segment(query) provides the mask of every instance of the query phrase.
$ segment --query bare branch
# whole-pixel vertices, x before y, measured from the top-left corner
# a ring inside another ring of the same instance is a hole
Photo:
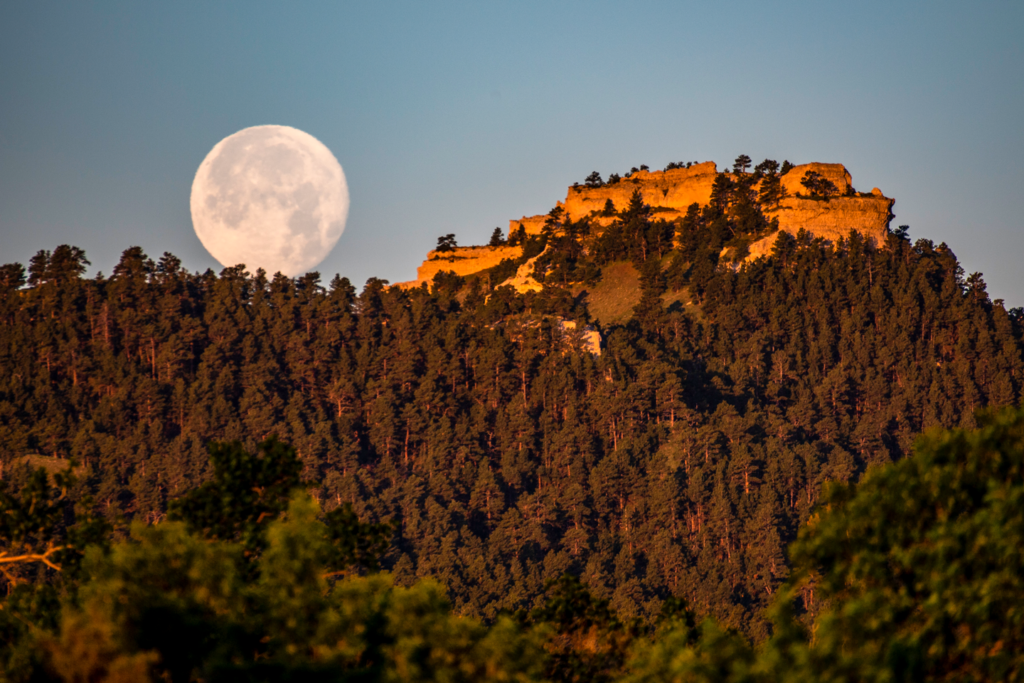
[[[53,562],[51,558],[54,554],[64,550],[65,546],[56,546],[48,545],[47,549],[42,553],[27,553],[19,555],[9,555],[6,553],[0,553],[0,571],[13,583],[15,582],[12,578],[1,565],[6,565],[24,563],[40,562],[57,571],[61,571],[61,566]]]

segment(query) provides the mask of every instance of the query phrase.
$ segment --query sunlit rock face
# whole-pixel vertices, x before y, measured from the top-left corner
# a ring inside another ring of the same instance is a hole
[[[799,194],[807,194],[807,189],[801,184],[808,172],[815,172],[820,176],[831,182],[835,185],[839,195],[845,195],[852,186],[852,179],[850,174],[842,164],[815,163],[797,165],[780,178],[782,186],[786,191],[787,196],[793,197]]]
[[[515,233],[521,224],[528,235],[533,235],[540,234],[543,228],[547,215],[538,215],[536,216],[524,216],[518,219],[513,219],[509,221],[509,235]],[[559,206],[563,203],[558,202]]]
[[[501,284],[513,287],[518,293],[534,292],[538,292],[543,289],[543,285],[535,279],[534,274],[537,260],[548,251],[548,247],[545,247],[544,251],[540,254],[528,260],[517,268],[517,272],[511,277]]]
[[[694,203],[704,205],[708,204],[717,171],[714,162],[704,162],[690,167],[665,171],[638,171],[614,184],[593,188],[582,186],[570,187],[564,205],[566,213],[576,220],[593,212],[601,212],[605,207],[607,200],[611,199],[616,209],[620,210],[626,207],[634,191],[639,190],[645,202],[650,206],[673,210],[658,212],[658,217],[670,220],[685,214],[689,206]]]
[[[560,329],[564,338],[573,346],[596,356],[601,355],[601,344],[602,338],[597,329],[589,325],[578,327],[576,322],[562,319],[558,319]]]
[[[892,216],[893,199],[885,197],[878,188],[873,188],[869,196],[854,192],[851,175],[842,164],[811,163],[796,166],[780,178],[787,195],[779,204],[777,209],[767,212],[766,216],[779,220],[779,230],[751,244],[745,261],[769,254],[780,232],[786,232],[794,236],[803,230],[815,237],[823,238],[832,242],[849,237],[854,230],[877,245],[883,245]],[[802,183],[807,174],[812,171],[834,184],[838,195],[827,198],[811,198]]]
[[[841,238],[848,238],[852,232],[856,231],[879,246],[884,244],[889,224],[892,218],[891,209],[895,200],[872,194],[866,197],[858,196],[833,197],[827,200],[790,197],[782,200],[778,209],[766,215],[778,218],[780,230],[795,236],[802,229],[814,236],[823,238],[833,242]],[[747,260],[769,254],[778,236],[776,232],[750,245]]]
[[[768,219],[778,219],[778,230],[750,245],[747,260],[769,254],[780,231],[796,235],[801,230],[830,241],[847,238],[854,230],[880,246],[884,241],[892,215],[893,199],[885,197],[878,188],[863,194],[854,191],[850,174],[843,164],[816,163],[795,166],[779,179],[787,194],[777,207],[766,212]],[[683,168],[660,171],[638,171],[614,184],[597,187],[578,185],[569,188],[565,200],[557,203],[573,221],[587,216],[600,229],[610,224],[615,217],[601,215],[610,199],[617,211],[625,208],[634,192],[638,190],[646,203],[653,208],[653,218],[673,220],[684,216],[691,204],[707,205],[718,173],[714,162],[704,162]],[[503,258],[516,258],[521,252],[518,247],[489,248],[488,247],[458,248],[440,260],[434,251],[417,271],[417,280],[403,285],[414,285],[430,281],[437,272],[450,269],[460,275],[469,275],[497,265]],[[812,171],[834,184],[837,196],[826,198],[811,198],[801,181]],[[530,236],[542,232],[547,215],[539,215],[509,220],[509,235],[521,225]],[[531,276],[517,283],[520,290],[534,281]]]
[[[522,248],[518,246],[489,247],[485,246],[458,247],[448,252],[430,251],[422,265],[418,267],[416,280],[395,284],[403,288],[417,287],[424,282],[429,283],[440,272],[449,271],[461,276],[477,273],[500,264],[504,259],[518,259],[522,254]]]
[[[891,217],[890,211],[893,200],[884,197],[876,187],[872,191],[873,196],[845,196],[852,191],[852,176],[842,164],[810,163],[794,167],[780,179],[787,196],[777,210],[769,212],[769,217],[778,218],[780,229],[795,234],[801,229],[830,240],[849,235],[854,230],[873,238],[883,238]],[[599,215],[610,198],[618,211],[624,208],[635,190],[639,190],[645,202],[655,209],[654,217],[669,220],[683,216],[691,204],[706,205],[709,201],[717,172],[714,162],[704,162],[690,167],[665,171],[640,171],[614,184],[593,188],[583,186],[569,187],[565,201],[558,203],[573,220],[589,216],[600,226],[605,226],[615,219]],[[832,182],[839,196],[826,201],[797,197],[808,193],[801,180],[811,171]],[[541,215],[510,220],[510,233],[522,224],[528,234],[539,234],[547,216]]]

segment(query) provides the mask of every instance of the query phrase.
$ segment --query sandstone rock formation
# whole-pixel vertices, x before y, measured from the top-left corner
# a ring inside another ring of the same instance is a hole
[[[639,171],[616,183],[596,188],[570,187],[564,205],[567,214],[575,219],[603,210],[608,199],[612,200],[617,210],[625,209],[635,189],[639,189],[645,202],[651,206],[672,209],[672,212],[659,212],[658,217],[671,219],[684,214],[691,203],[707,204],[717,171],[714,162],[704,162],[691,167],[654,172]]]
[[[639,189],[646,203],[660,209],[656,216],[670,221],[685,214],[688,207],[695,202],[702,205],[707,204],[717,171],[714,162],[704,162],[690,167],[663,171],[639,171],[616,183],[594,188],[583,186],[570,187],[565,201],[557,204],[563,207],[570,218],[577,220],[585,216],[602,213],[608,199],[612,200],[616,210],[621,210],[627,205],[635,189]],[[546,215],[538,215],[509,221],[510,234],[522,223],[528,234],[538,234],[543,227]],[[595,216],[599,224],[606,224],[613,219]]]
[[[778,218],[781,231],[796,235],[802,228],[813,235],[832,241],[847,237],[855,230],[879,245],[884,243],[892,215],[891,210],[894,200],[878,194],[866,197],[854,196],[834,197],[826,200],[791,197],[782,200],[778,209],[766,215]],[[769,254],[778,236],[777,231],[750,245],[747,260]]]
[[[883,237],[888,225],[892,200],[885,198],[877,187],[872,190],[874,197],[846,196],[852,189],[852,177],[842,164],[810,163],[795,166],[780,179],[788,197],[772,215],[779,219],[781,229],[794,234],[803,229],[828,239],[835,239],[854,230],[875,238]],[[616,209],[624,209],[635,189],[639,189],[645,201],[656,210],[655,217],[670,220],[683,216],[691,204],[707,205],[717,172],[714,162],[704,162],[690,167],[663,171],[640,171],[614,184],[593,188],[582,186],[570,187],[565,202],[557,202],[572,219],[603,212],[607,199],[611,199]],[[797,197],[808,193],[800,182],[810,170],[835,184],[840,196],[825,202]],[[541,232],[546,216],[540,215],[510,221],[510,233],[522,223],[529,235]],[[610,222],[595,215],[599,224]]]
[[[815,236],[832,241],[847,237],[855,230],[879,245],[884,242],[892,216],[893,199],[886,198],[878,188],[873,188],[870,196],[854,195],[851,176],[842,164],[811,163],[796,166],[780,178],[787,195],[775,210],[765,213],[771,218],[778,218],[780,230],[750,244],[747,260],[770,254],[779,233],[783,231],[795,236],[802,229]],[[839,195],[825,199],[806,197],[807,191],[801,181],[812,170],[835,185]]]
[[[519,319],[523,326],[516,328],[505,327],[511,340],[518,343],[522,340],[523,329],[536,329],[545,321],[550,322],[564,345],[563,353],[571,349],[590,353],[597,356],[601,355],[601,346],[602,338],[600,332],[594,327],[590,325],[578,326],[576,322],[559,317],[546,315],[537,317],[528,317]],[[494,326],[505,326],[503,321]]]
[[[802,181],[807,173],[812,171],[817,173],[822,177],[832,182],[836,187],[840,195],[845,195],[852,186],[852,178],[846,168],[841,164],[810,163],[799,165],[794,167],[780,179],[782,184],[786,191],[787,196],[793,197],[799,194],[807,194],[806,188],[802,185]]]
[[[571,344],[576,345],[582,350],[598,356],[601,354],[601,334],[593,327],[588,325],[577,328],[576,322],[562,319],[559,319],[559,323],[562,334]]]
[[[780,179],[787,195],[774,210],[767,212],[768,218],[778,218],[779,230],[795,235],[802,229],[818,237],[833,241],[857,231],[880,244],[884,241],[892,215],[891,210],[894,200],[885,197],[877,187],[868,195],[853,192],[851,175],[842,164],[809,163],[793,167]],[[627,205],[634,190],[639,190],[645,202],[653,208],[655,218],[673,220],[684,215],[691,204],[707,205],[718,170],[713,162],[703,162],[692,166],[664,171],[639,171],[615,183],[596,187],[570,186],[565,201],[558,203],[572,220],[588,216],[599,226],[607,226],[614,218],[601,215],[609,199],[619,211]],[[412,286],[431,281],[438,272],[450,270],[464,276],[495,266],[506,258],[518,258],[522,253],[519,247],[472,247],[458,249],[445,255],[432,252],[417,272],[417,280],[399,286]],[[835,184],[839,196],[826,199],[806,197],[807,189],[800,183],[811,170]],[[539,234],[547,216],[540,215],[509,220],[509,235],[522,224],[528,234]],[[777,231],[749,246],[749,259],[768,254],[778,235]],[[540,287],[527,273],[521,279],[518,274],[508,282],[523,292]]]
[[[546,247],[541,253],[534,257],[529,259],[523,264],[519,266],[515,275],[503,282],[500,286],[512,286],[517,292],[522,293],[530,291],[541,291],[544,287],[533,276],[536,261],[548,251]]]
[[[522,218],[510,220],[508,234],[511,235],[517,230],[519,225],[522,224],[527,234],[532,235],[540,234],[543,228],[546,217],[546,215],[529,216],[523,216]],[[557,202],[559,206],[563,202]]]
[[[417,287],[424,282],[430,283],[436,274],[443,271],[450,271],[462,276],[480,272],[497,265],[505,259],[519,259],[522,255],[522,247],[516,246],[484,247],[459,247],[449,252],[430,251],[422,265],[417,268],[417,280],[398,283],[394,286],[405,288]]]

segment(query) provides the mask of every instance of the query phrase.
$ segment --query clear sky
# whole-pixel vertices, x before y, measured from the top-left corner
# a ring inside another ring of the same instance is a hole
[[[583,3],[265,2],[7,2],[0,4],[0,262],[27,261],[36,251],[67,243],[85,248],[95,271],[110,272],[123,249],[138,244],[154,258],[170,250],[191,270],[221,269],[202,247],[190,225],[189,194],[194,173],[213,144],[248,125],[281,124],[302,129],[326,143],[344,167],[352,196],[346,232],[319,269],[325,281],[338,272],[360,285],[370,276],[406,281],[440,234],[455,233],[461,244],[480,243],[511,218],[545,212],[592,170],[621,173],[644,162],[656,170],[670,161],[716,161],[722,168],[743,152],[755,159],[844,162],[860,191],[878,187],[896,200],[894,225],[910,224],[912,237],[948,242],[968,272],[982,271],[993,297],[1024,306],[1024,99],[1024,3],[1014,0],[983,2],[617,2]]]

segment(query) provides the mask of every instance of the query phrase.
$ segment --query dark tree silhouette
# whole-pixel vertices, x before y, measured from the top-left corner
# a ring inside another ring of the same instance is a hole
[[[441,253],[454,251],[458,246],[454,234],[448,234],[438,238],[437,245],[434,250]]]

